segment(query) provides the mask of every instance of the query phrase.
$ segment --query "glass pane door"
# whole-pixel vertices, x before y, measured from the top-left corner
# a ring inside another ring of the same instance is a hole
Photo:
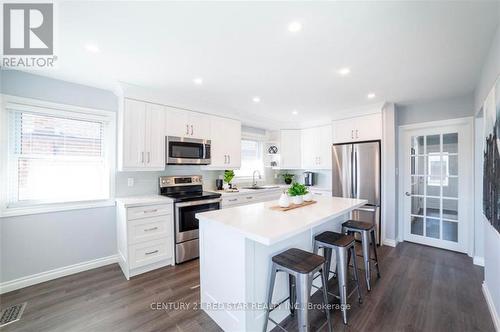
[[[411,190],[409,194],[410,198],[410,234],[433,239],[458,242],[458,187],[459,181],[458,174],[458,132],[416,136],[411,136],[410,153],[410,164]]]

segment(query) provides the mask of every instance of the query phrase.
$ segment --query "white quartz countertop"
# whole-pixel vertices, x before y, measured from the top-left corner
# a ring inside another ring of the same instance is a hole
[[[140,196],[134,196],[120,197],[116,198],[116,202],[126,207],[142,206],[149,205],[164,204],[168,204],[173,203],[172,199],[168,197],[160,195],[144,195]]]
[[[336,197],[321,197],[316,199],[317,203],[307,206],[287,211],[272,210],[271,207],[277,205],[277,201],[270,201],[205,212],[196,214],[201,223],[205,222],[209,223],[213,222],[226,226],[252,240],[266,245],[270,245],[282,241],[351,211],[366,204],[368,200],[355,199]]]

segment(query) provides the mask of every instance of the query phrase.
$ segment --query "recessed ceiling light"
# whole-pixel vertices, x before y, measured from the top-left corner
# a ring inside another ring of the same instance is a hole
[[[293,115],[297,115],[298,113],[298,111],[297,110],[293,110],[292,113]]]
[[[261,101],[260,97],[256,96],[252,98],[253,102],[255,103],[259,103]]]
[[[85,48],[88,52],[95,53],[101,52],[100,51],[99,47],[95,44],[91,43],[87,43],[85,46]]]
[[[350,68],[346,67],[342,67],[344,68],[340,68],[338,71],[338,74],[342,75],[340,76],[345,76],[349,74],[350,72]]]
[[[297,32],[301,30],[302,28],[302,24],[299,22],[295,21],[290,23],[289,22],[288,29],[290,32]]]
[[[372,99],[376,97],[375,93],[369,93],[367,96],[367,98]]]
[[[198,78],[194,78],[193,81],[196,85],[200,85],[203,84],[203,79],[200,77],[196,77]]]

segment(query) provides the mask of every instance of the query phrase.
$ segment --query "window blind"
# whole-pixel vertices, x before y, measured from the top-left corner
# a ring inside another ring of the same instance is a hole
[[[11,172],[10,199],[11,204],[26,202],[65,202],[104,199],[109,197],[109,169],[105,157],[104,123],[99,121],[91,121],[61,117],[50,114],[44,114],[16,111],[11,111],[10,134],[12,144],[9,164]]]

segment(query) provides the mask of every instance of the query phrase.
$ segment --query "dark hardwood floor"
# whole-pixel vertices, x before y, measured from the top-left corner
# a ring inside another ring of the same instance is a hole
[[[219,327],[201,310],[193,310],[193,303],[199,301],[199,266],[197,260],[174,267],[169,267],[150,272],[127,281],[116,264],[73,275],[8,293],[0,296],[1,308],[25,301],[29,302],[21,321],[5,326],[1,331],[203,331],[220,331]],[[336,331],[494,331],[493,324],[481,290],[484,269],[473,265],[471,259],[465,255],[409,243],[402,243],[397,248],[381,247],[379,252],[382,278],[373,282],[373,289],[368,295],[362,282],[364,301],[360,306],[355,299],[351,298],[352,307],[348,314],[349,324],[345,327],[341,322],[340,312],[333,311],[334,327]],[[319,311],[312,313],[313,330],[325,323],[324,312]],[[177,303],[173,309],[152,310],[151,305],[156,302]],[[292,318],[285,322],[286,329],[294,330],[296,322]],[[183,311],[179,303],[190,304],[189,308]],[[313,298],[313,302],[320,302],[319,292]],[[335,287],[337,281],[331,280],[331,287]]]

